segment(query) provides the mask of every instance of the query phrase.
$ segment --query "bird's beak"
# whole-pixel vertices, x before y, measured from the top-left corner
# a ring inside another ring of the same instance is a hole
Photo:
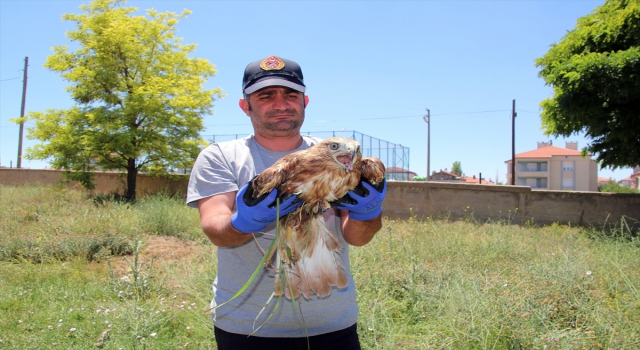
[[[356,152],[356,148],[352,146],[348,146],[347,152],[345,152],[337,156],[336,157],[337,162],[342,165],[347,173],[352,170],[353,170],[353,162],[355,158]]]

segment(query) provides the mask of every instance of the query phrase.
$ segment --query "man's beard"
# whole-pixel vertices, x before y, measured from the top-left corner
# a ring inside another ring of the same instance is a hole
[[[266,121],[261,124],[266,129],[272,131],[288,131],[295,130],[299,129],[304,119],[304,110],[302,113],[302,119],[299,118],[300,115],[297,110],[293,109],[288,109],[284,110],[280,110],[267,112],[264,117],[265,120],[272,116],[283,113],[292,115],[296,118],[292,119],[273,121]]]

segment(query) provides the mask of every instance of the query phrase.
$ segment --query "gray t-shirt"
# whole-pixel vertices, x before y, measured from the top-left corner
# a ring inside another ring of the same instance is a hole
[[[277,297],[266,304],[274,289],[274,272],[262,267],[255,280],[240,297],[212,311],[212,318],[217,327],[226,331],[239,334],[250,334],[266,320],[265,324],[253,335],[265,337],[300,337],[317,335],[344,329],[356,323],[358,313],[354,282],[350,272],[348,246],[342,235],[339,213],[334,209],[329,209],[323,215],[328,226],[341,240],[342,249],[340,253],[349,281],[348,287],[342,289],[332,288],[330,296],[322,298],[314,296],[309,300],[299,297],[294,304],[283,296],[274,315],[267,319],[276,307]],[[222,193],[237,191],[255,176],[287,154],[307,148],[319,142],[318,138],[303,135],[303,143],[299,148],[290,152],[272,152],[258,144],[252,135],[237,140],[213,144],[204,149],[198,157],[192,171],[187,193],[187,205],[197,208],[197,200]],[[275,224],[266,228],[267,234],[256,234],[256,239],[252,239],[239,246],[228,248],[218,248],[218,274],[213,284],[214,297],[211,304],[214,307],[225,302],[238,292],[260,264],[263,254],[272,242],[275,231]],[[256,318],[264,306],[265,310]]]

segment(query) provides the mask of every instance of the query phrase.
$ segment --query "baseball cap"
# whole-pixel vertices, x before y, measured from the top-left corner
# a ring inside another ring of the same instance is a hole
[[[244,94],[248,95],[260,89],[270,86],[284,86],[304,93],[306,88],[304,84],[302,71],[300,67],[296,62],[275,56],[270,56],[264,59],[256,61],[251,63],[245,68],[242,87]]]

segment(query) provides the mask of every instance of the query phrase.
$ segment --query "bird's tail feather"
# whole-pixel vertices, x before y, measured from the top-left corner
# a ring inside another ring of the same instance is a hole
[[[313,294],[323,297],[330,295],[332,286],[339,288],[345,288],[348,284],[348,279],[345,272],[345,268],[339,255],[341,247],[340,241],[327,227],[323,217],[319,215],[313,218],[307,228],[310,232],[297,232],[300,228],[292,228],[287,236],[292,237],[313,232],[307,246],[293,249],[302,249],[292,253],[294,239],[284,243],[278,251],[274,295],[279,295],[284,292],[286,298],[291,299],[291,297],[298,298],[301,294],[309,300]],[[285,274],[283,279],[280,274]]]

